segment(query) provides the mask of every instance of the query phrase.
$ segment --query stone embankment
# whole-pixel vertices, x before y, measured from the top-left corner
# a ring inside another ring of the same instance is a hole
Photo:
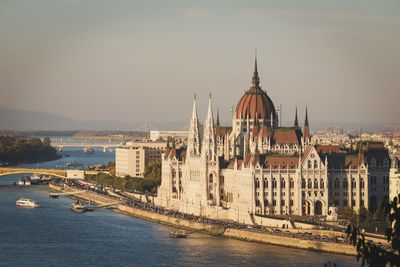
[[[196,231],[200,231],[208,234],[215,235],[242,240],[269,244],[302,249],[322,251],[332,253],[351,255],[356,255],[356,251],[354,247],[345,243],[336,243],[303,239],[280,235],[271,234],[266,232],[247,229],[235,229],[218,226],[182,219],[132,207],[123,204],[119,204],[110,208],[116,211],[143,219],[148,220],[162,224]],[[79,194],[79,198],[85,199],[100,205],[106,205],[110,203],[115,203],[115,199],[89,191],[84,193]],[[76,191],[76,189],[67,187],[61,187],[53,184],[49,184],[49,190],[68,192]],[[317,234],[322,235],[325,233],[314,233]]]

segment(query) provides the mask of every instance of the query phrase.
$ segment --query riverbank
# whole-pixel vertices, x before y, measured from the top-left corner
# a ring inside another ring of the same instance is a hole
[[[224,237],[242,240],[288,247],[302,249],[319,251],[347,255],[356,255],[356,251],[354,247],[346,243],[336,243],[312,240],[306,240],[293,237],[278,235],[259,230],[227,228],[188,220],[140,209],[121,204],[110,208],[116,211],[139,218],[174,227],[181,228],[194,231],[198,231],[209,234]],[[89,191],[76,196],[78,197],[93,202],[99,205],[106,205],[115,202],[116,199]],[[52,184],[49,184],[49,189],[55,191],[69,192],[76,191],[76,189],[67,187],[63,187]]]
[[[16,162],[8,162],[8,164],[1,167],[16,167],[21,165],[30,164],[36,164],[48,162],[54,161],[59,159],[63,158],[63,156],[58,154],[55,155],[50,157],[44,157],[39,159],[31,160],[27,160]]]

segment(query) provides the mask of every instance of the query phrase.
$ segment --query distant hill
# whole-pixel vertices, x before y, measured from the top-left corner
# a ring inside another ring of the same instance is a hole
[[[45,112],[26,111],[0,107],[0,131],[8,130],[13,131],[71,131],[82,130],[91,131],[89,130],[98,131],[104,130],[113,131],[145,131],[144,122],[138,123],[133,123],[113,121],[91,120],[76,120],[59,115]],[[333,122],[329,123],[325,122],[323,123],[310,121],[312,131],[322,131],[329,127],[342,128],[346,131],[348,130],[354,133],[358,133],[359,126],[363,132],[374,132],[378,131],[389,132],[394,128],[385,126],[385,123],[337,123]],[[188,130],[189,126],[189,121],[180,122],[178,121],[165,121],[161,122],[149,122],[149,130]],[[226,126],[231,126],[231,121],[222,124]],[[292,122],[284,123],[282,125],[291,125]]]
[[[75,131],[79,130],[88,131],[144,131],[145,129],[144,122],[138,123],[132,123],[116,121],[100,120],[76,120],[59,115],[45,112],[27,111],[0,107],[0,131]],[[149,123],[149,130],[184,130],[188,129],[188,122],[158,122],[154,123]]]
[[[27,111],[5,108],[0,106],[0,130],[30,131],[43,130],[51,130],[53,131],[66,130],[133,130],[140,125],[138,124],[131,124],[122,122],[94,120],[75,120],[63,116],[45,112]]]

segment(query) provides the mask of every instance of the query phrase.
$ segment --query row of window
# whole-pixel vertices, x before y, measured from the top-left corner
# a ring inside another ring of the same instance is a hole
[[[314,179],[314,183],[313,184],[311,179],[308,179],[307,185],[305,179],[302,179],[301,184],[301,188],[306,188],[306,185],[308,189],[314,188],[318,188],[323,189],[325,185],[325,183],[323,179],[319,179],[321,180],[318,183],[318,179]],[[280,188],[286,188],[286,181],[283,177],[280,182]],[[256,188],[260,188],[260,182],[258,178],[256,178],[255,182],[255,186]],[[272,188],[277,188],[277,181],[274,177],[272,183]],[[293,178],[291,178],[289,184],[289,188],[294,188],[294,182]],[[264,182],[264,189],[268,188],[269,184],[267,179],[265,179]]]
[[[267,207],[271,204],[274,208],[277,204],[276,200],[274,198],[271,202],[271,203],[266,199],[264,201],[264,206]],[[261,205],[261,204],[260,200],[256,199],[256,203],[255,201],[256,207],[260,207]],[[291,199],[289,201],[289,206],[294,206],[294,201],[295,200]],[[286,203],[285,200],[281,200],[281,206],[285,206]]]
[[[349,184],[347,178],[344,178],[343,182],[342,183],[342,187],[346,189],[348,188]],[[338,178],[336,178],[334,184],[334,188],[337,189],[340,187],[340,183]],[[356,188],[356,183],[357,185],[355,178],[352,178],[352,180],[351,184],[352,188]],[[363,180],[362,178],[360,182],[361,184],[361,188],[364,188],[365,186],[364,178]]]
[[[348,206],[348,201],[346,198],[344,201],[343,199],[343,205],[341,206]],[[352,207],[356,206],[356,202],[353,198],[351,201],[351,205]],[[334,200],[334,206],[339,206],[339,200]],[[364,204],[364,200],[360,200],[360,206],[362,206],[363,208]]]

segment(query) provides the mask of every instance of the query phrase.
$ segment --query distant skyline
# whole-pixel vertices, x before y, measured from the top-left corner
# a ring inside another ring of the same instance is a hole
[[[96,120],[132,123],[171,121],[188,122],[190,117],[193,94],[197,93],[200,121],[205,119],[208,95],[212,92],[214,113],[219,109],[221,121],[229,125],[231,118],[230,110],[250,86],[254,63],[254,48],[258,49],[258,63],[261,85],[277,106],[283,105],[283,122],[293,122],[295,105],[298,107],[300,123],[304,122],[304,110],[308,104],[310,124],[326,122],[339,123],[380,123],[399,122],[397,109],[400,97],[400,1],[204,1],[200,3],[189,1],[146,1],[66,0],[8,1],[0,0],[0,107],[57,114],[76,120]]]

